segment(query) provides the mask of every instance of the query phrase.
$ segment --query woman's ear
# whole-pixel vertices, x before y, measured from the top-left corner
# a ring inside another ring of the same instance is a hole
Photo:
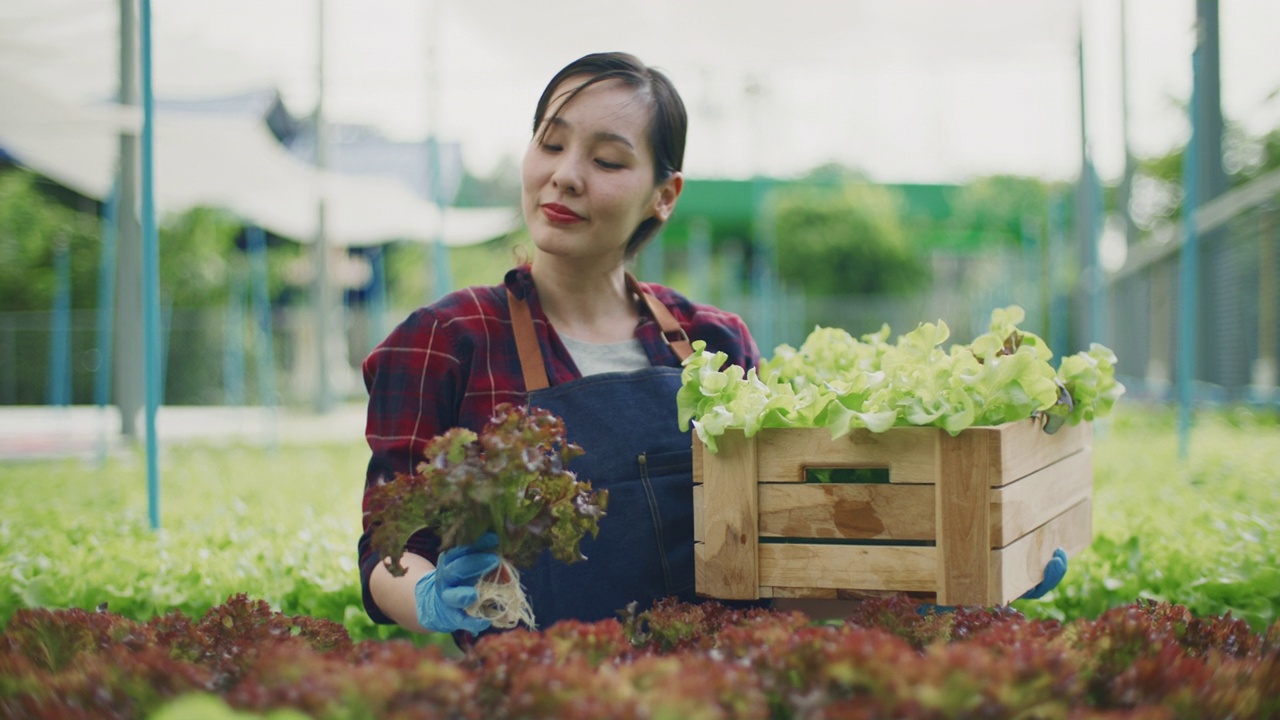
[[[673,173],[655,188],[655,195],[654,216],[661,222],[665,223],[673,213],[677,200],[683,189],[683,174],[678,171]]]

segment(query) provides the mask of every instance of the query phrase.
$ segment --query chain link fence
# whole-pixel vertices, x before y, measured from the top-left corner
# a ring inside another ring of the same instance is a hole
[[[1198,398],[1222,402],[1277,402],[1277,357],[1280,352],[1277,308],[1280,304],[1280,252],[1280,171],[1255,179],[1203,205],[1196,213],[1198,236],[1197,317],[1194,376]],[[1108,308],[1110,344],[1120,359],[1118,373],[1133,394],[1156,400],[1172,400],[1178,361],[1180,272],[1184,235],[1180,228],[1171,228],[1133,249],[1124,266],[1108,279]]]
[[[765,296],[742,278],[741,265],[718,270],[713,282],[704,277],[696,289],[682,288],[678,271],[667,281],[696,299],[742,315],[767,358],[781,342],[799,346],[815,326],[840,327],[856,336],[877,331],[887,322],[896,336],[914,329],[919,322],[947,322],[953,342],[967,342],[985,330],[992,309],[1016,303],[1028,312],[1022,327],[1042,335],[1059,354],[1082,348],[1068,346],[1069,284],[1063,277],[1064,258],[1054,258],[1046,246],[999,249],[979,255],[936,255],[931,259],[934,281],[928,291],[910,296],[807,297],[797,290],[778,286]],[[1199,208],[1198,317],[1195,376],[1198,395],[1203,400],[1234,402],[1277,402],[1277,358],[1280,354],[1280,170],[1231,191]],[[222,308],[169,308],[163,314],[164,405],[308,405],[317,395],[319,364],[313,313],[304,307],[277,307],[272,311],[271,369],[261,366],[261,337],[249,316]],[[1179,274],[1183,236],[1175,227],[1131,249],[1124,267],[1108,276],[1106,298],[1108,332],[1104,342],[1119,356],[1118,374],[1135,398],[1170,401],[1177,371]],[[95,403],[95,376],[102,368],[95,309],[70,312],[64,363],[55,363],[52,312],[0,312],[0,405],[45,405],[54,397],[69,398],[72,405]],[[360,401],[364,392],[358,366],[369,350],[408,311],[394,308],[379,323],[362,307],[347,307],[342,315],[340,332],[330,332],[328,372],[334,398]],[[687,260],[670,252],[665,256],[668,269]],[[59,380],[50,370],[57,366],[70,368]]]
[[[225,405],[304,406],[311,403],[316,394],[318,365],[315,360],[314,319],[305,306],[273,309],[270,354],[264,354],[253,319],[221,307],[205,308],[171,308],[162,312],[162,403],[168,405]],[[0,406],[52,405],[52,398],[63,397],[72,405],[94,405],[98,372],[108,371],[98,347],[97,310],[71,310],[67,324],[65,374],[55,377],[53,312],[0,312]],[[359,363],[371,348],[366,313],[354,311],[342,315],[343,333],[335,333],[330,381],[340,399],[360,398],[364,391],[359,375]],[[271,360],[270,368],[259,362],[265,357]],[[61,393],[52,384],[62,381]]]

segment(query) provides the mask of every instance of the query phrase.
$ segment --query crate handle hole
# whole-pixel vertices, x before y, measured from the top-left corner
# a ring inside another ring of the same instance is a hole
[[[804,467],[804,482],[809,483],[838,484],[890,484],[890,468],[884,467]]]

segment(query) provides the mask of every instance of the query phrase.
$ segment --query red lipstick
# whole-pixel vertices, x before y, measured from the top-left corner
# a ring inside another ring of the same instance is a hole
[[[584,220],[584,218],[566,206],[558,203],[548,203],[541,205],[541,209],[545,217],[551,222],[561,224],[566,224],[578,222]]]

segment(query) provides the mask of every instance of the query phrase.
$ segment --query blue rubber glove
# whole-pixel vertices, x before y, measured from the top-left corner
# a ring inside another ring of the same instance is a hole
[[[490,627],[491,621],[466,614],[465,608],[477,600],[476,581],[500,565],[499,557],[491,551],[498,546],[497,535],[491,532],[485,534],[472,545],[464,545],[453,548],[441,554],[436,568],[420,579],[415,586],[415,595],[418,621],[426,629],[441,632],[461,630],[478,633]]]
[[[1019,599],[1038,599],[1052,590],[1059,584],[1065,575],[1068,564],[1067,556],[1063,548],[1057,548],[1046,565],[1042,581],[1019,597]],[[944,606],[926,603],[922,603],[916,606],[918,614],[925,615],[932,613],[944,613],[954,611],[954,606]]]
[[[1065,552],[1062,548],[1057,548],[1045,568],[1042,581],[1022,595],[1019,599],[1038,599],[1056,587],[1064,577],[1068,566],[1068,559]]]

